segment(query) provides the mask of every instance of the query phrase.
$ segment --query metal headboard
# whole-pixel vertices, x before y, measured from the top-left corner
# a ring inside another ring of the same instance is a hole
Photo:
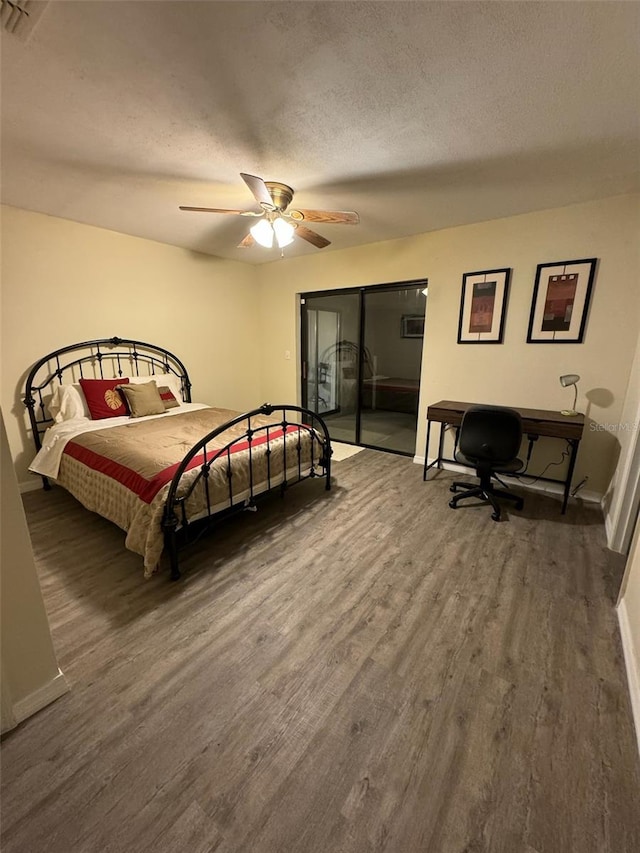
[[[52,422],[46,409],[49,393],[53,393],[56,384],[75,383],[80,378],[105,378],[129,376],[152,376],[157,373],[173,373],[181,378],[183,401],[191,403],[191,384],[186,368],[180,359],[168,350],[155,345],[135,340],[114,337],[77,343],[62,348],[48,354],[39,360],[30,371],[26,383],[24,403],[28,410],[36,452],[41,449],[41,436]]]

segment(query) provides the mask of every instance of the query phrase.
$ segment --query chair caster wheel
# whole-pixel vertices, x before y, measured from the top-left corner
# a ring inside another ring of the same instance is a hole
[[[500,519],[500,514],[495,512],[491,514],[491,518],[495,521],[499,521]]]
[[[449,488],[449,491],[453,493],[457,492],[457,489],[455,485],[451,485]]]
[[[522,510],[524,505],[523,501],[521,499],[520,501],[516,502],[515,506],[516,510]]]
[[[453,499],[449,501],[449,507],[454,509],[457,508],[457,505],[454,499]]]

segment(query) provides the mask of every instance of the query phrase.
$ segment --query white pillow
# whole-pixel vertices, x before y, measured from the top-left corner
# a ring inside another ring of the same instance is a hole
[[[184,403],[182,392],[182,385],[181,378],[175,374],[171,373],[165,373],[161,374],[154,374],[129,377],[130,384],[142,384],[154,380],[158,387],[167,386],[172,392],[180,404]]]
[[[78,418],[85,418],[90,419],[90,414],[85,397],[79,384],[63,384],[56,387],[52,396],[47,405],[50,415],[57,424],[67,420]]]

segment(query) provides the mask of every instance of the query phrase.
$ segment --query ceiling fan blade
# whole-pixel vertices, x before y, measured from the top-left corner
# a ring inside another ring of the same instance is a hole
[[[358,213],[351,211],[327,211],[304,209],[289,210],[288,213],[295,221],[302,221],[317,222],[331,224],[358,224],[360,220]]]
[[[270,210],[274,210],[275,208],[272,198],[265,183],[262,178],[244,173],[240,173],[243,179],[258,202],[263,206]]]
[[[256,243],[251,233],[248,233],[242,241],[238,244],[237,248],[247,248],[251,247]]]
[[[320,249],[330,245],[330,241],[319,234],[309,229],[302,225],[297,225],[295,234]]]
[[[233,209],[222,209],[188,206],[179,206],[179,209],[184,211],[229,214],[254,217],[263,215],[263,213],[258,213],[251,211],[245,211]]]

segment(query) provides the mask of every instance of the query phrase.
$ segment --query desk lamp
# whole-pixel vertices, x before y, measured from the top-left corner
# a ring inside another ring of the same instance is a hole
[[[576,416],[580,413],[576,411],[577,395],[577,384],[580,378],[580,376],[576,374],[567,374],[559,377],[561,385],[564,387],[573,386],[575,391],[573,405],[572,409],[561,410],[561,414],[564,416],[571,417]]]

